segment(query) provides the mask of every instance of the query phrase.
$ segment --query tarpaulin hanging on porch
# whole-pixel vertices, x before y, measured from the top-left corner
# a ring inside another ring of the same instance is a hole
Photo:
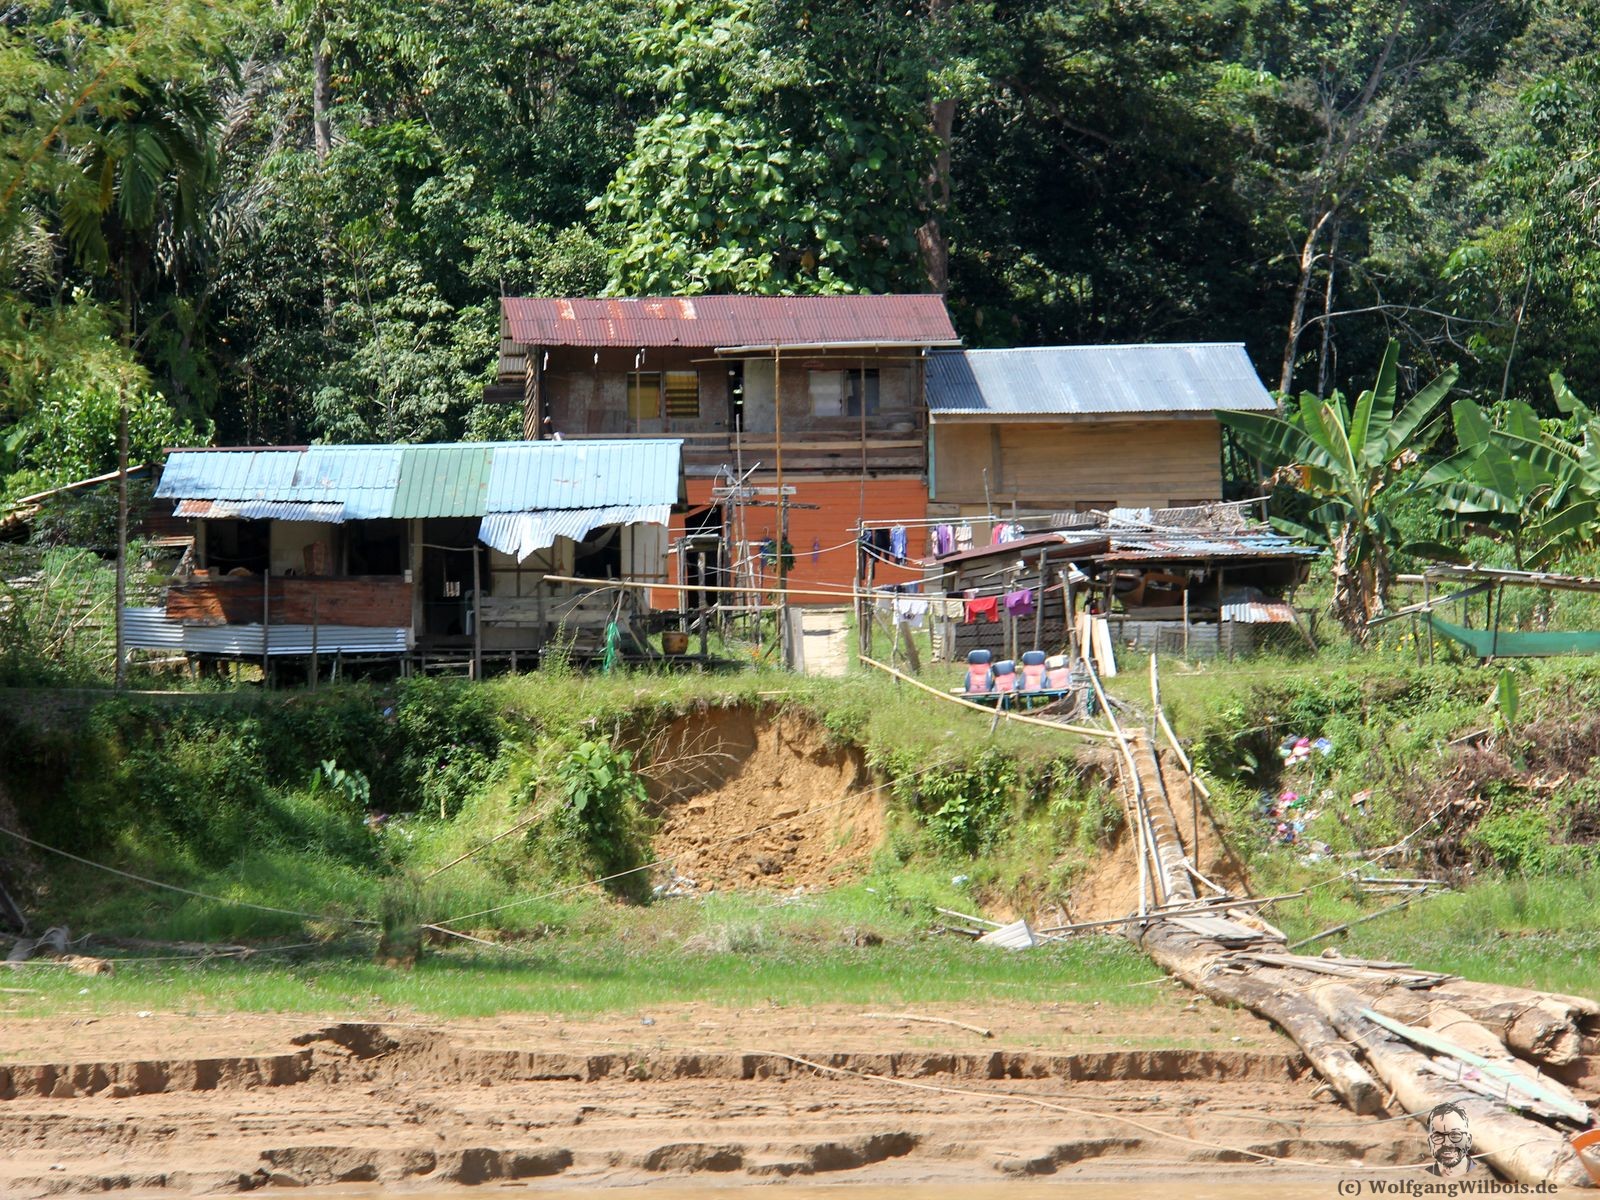
[[[606,526],[645,523],[667,526],[670,519],[671,504],[643,504],[577,509],[545,510],[517,513],[490,513],[481,519],[478,537],[485,544],[522,561],[538,551],[552,546],[559,536],[579,542],[595,529]]]

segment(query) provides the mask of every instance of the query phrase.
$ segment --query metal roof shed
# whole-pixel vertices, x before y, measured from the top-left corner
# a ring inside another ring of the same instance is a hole
[[[1117,416],[1209,416],[1218,410],[1272,410],[1276,404],[1257,375],[1241,343],[1202,343],[1041,347],[991,350],[938,350],[928,356],[927,399],[933,422],[1062,419]]]
[[[559,535],[577,540],[603,524],[667,523],[672,507],[685,499],[680,439],[610,439],[599,441],[469,443],[408,446],[348,446],[257,450],[189,449],[172,451],[157,495],[179,501],[181,515],[248,517],[330,521],[460,517],[481,519],[480,536],[485,543],[521,559],[552,544]]]

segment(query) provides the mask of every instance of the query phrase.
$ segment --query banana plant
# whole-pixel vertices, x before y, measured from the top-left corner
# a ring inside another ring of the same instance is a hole
[[[1368,621],[1383,610],[1391,576],[1390,557],[1399,535],[1377,504],[1380,493],[1438,437],[1444,421],[1437,411],[1455,383],[1457,372],[1453,366],[1402,404],[1397,404],[1398,342],[1389,342],[1373,387],[1361,393],[1352,407],[1338,391],[1324,399],[1307,392],[1284,416],[1247,412],[1220,412],[1219,419],[1235,432],[1244,447],[1272,472],[1272,480],[1289,483],[1317,502],[1304,523],[1274,517],[1274,527],[1330,549],[1335,586],[1330,610],[1358,641],[1365,641]]]
[[[1577,428],[1577,440],[1570,440],[1543,426],[1531,406],[1519,400],[1506,404],[1498,427],[1470,399],[1457,400],[1452,409],[1458,451],[1432,468],[1416,486],[1437,491],[1439,506],[1465,522],[1494,531],[1511,543],[1518,566],[1543,566],[1572,549],[1592,544],[1600,532],[1600,419],[1570,391],[1559,372],[1550,377],[1555,403]]]

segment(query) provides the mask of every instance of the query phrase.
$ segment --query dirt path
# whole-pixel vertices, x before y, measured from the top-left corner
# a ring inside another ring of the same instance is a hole
[[[368,1022],[254,1014],[207,1017],[154,1014],[8,1022],[0,1034],[0,1195],[14,1198],[118,1188],[192,1192],[366,1181],[407,1189],[536,1177],[581,1187],[711,1173],[723,1181],[819,1176],[891,1182],[974,1182],[1067,1172],[1101,1178],[1252,1163],[1246,1150],[1305,1161],[1391,1165],[1416,1161],[1418,1147],[1404,1124],[1360,1121],[1316,1098],[1299,1054],[1262,1021],[1154,987],[1148,1010],[1110,1010],[1091,1005],[931,1007],[917,1011],[994,1028],[989,1040],[952,1026],[873,1017],[836,1007],[731,1010],[695,1004],[621,1018],[578,1021],[536,1016],[445,1023],[391,1018]]]

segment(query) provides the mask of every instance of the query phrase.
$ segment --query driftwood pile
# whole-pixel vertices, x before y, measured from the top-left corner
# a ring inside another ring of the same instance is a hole
[[[1221,894],[1202,900],[1163,786],[1160,758],[1145,738],[1124,735],[1124,806],[1146,860],[1152,903],[1125,928],[1161,967],[1214,1000],[1239,1004],[1274,1022],[1295,1040],[1315,1070],[1354,1112],[1368,1115],[1397,1109],[1421,1117],[1439,1103],[1456,1102],[1468,1115],[1475,1152],[1509,1181],[1587,1187],[1596,1185],[1571,1144],[1572,1135],[1594,1122],[1589,1110],[1561,1081],[1589,1047],[1600,1047],[1600,1003],[1585,998],[1475,982],[1392,962],[1290,954],[1280,933],[1242,902]],[[1159,713],[1159,692],[1152,672],[1152,697]],[[1189,910],[1184,916],[1164,916],[1166,909]],[[1197,905],[1213,911],[1196,916]]]

